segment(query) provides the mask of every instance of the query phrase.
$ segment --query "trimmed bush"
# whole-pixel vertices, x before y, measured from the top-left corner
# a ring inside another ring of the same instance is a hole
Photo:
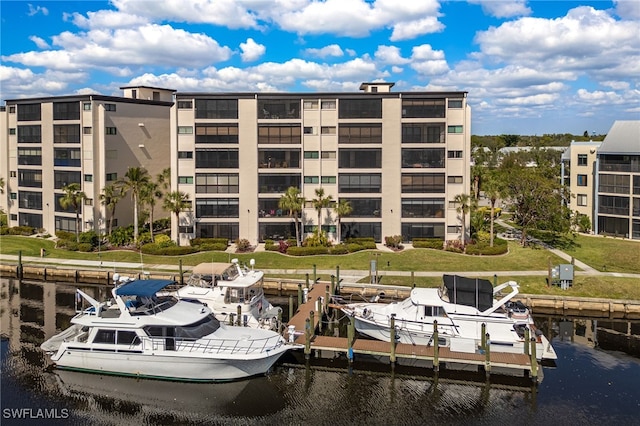
[[[201,251],[224,251],[228,248],[228,244],[226,243],[205,243],[197,246],[189,247],[194,249],[194,252]]]
[[[508,252],[508,244],[498,244],[491,247],[487,244],[471,244],[467,246],[465,252],[470,255],[499,255],[504,254]]]
[[[344,244],[340,244],[333,247],[329,248],[329,254],[334,255],[339,255],[348,254],[349,252],[349,248]]]
[[[30,226],[17,226],[9,228],[8,229],[8,234],[10,235],[14,235],[29,236],[34,234],[35,232],[35,228]]]
[[[190,241],[190,245],[196,247],[194,246],[199,246],[205,244],[223,244],[228,247],[229,242],[227,238],[195,238]]]
[[[0,226],[0,235],[8,235],[8,231],[10,229],[6,226]]]
[[[265,250],[268,251],[278,251],[279,245],[276,245],[273,240],[269,239],[268,239],[266,240],[265,241]]]
[[[311,247],[289,247],[287,250],[287,254],[294,256],[301,256],[316,255],[329,254],[329,248],[322,246],[313,246]]]
[[[57,230],[55,233],[56,237],[63,240],[75,240],[75,234],[70,232],[61,230]]]
[[[349,252],[352,253],[359,251],[361,251],[367,249],[364,245],[356,243],[350,243],[346,244],[347,247]]]
[[[250,241],[247,239],[236,239],[235,241],[236,247],[236,251],[239,252],[246,252],[251,250],[252,248]]]
[[[77,250],[81,252],[91,252],[93,251],[93,247],[91,243],[82,242],[82,243],[77,244]]]
[[[150,243],[142,246],[140,251],[145,254],[156,255],[161,255],[174,256],[195,253],[198,251],[196,248],[188,246],[177,246],[161,247],[154,243]]]
[[[402,247],[401,242],[402,244],[402,236],[400,235],[397,235],[393,236],[389,236],[385,237],[385,244],[387,247],[394,248],[398,249]]]
[[[414,248],[426,248],[442,250],[444,249],[444,240],[436,238],[414,238],[412,242]]]

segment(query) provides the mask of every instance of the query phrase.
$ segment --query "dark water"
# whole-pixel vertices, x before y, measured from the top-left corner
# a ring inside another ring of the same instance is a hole
[[[42,283],[0,280],[2,301],[1,382],[1,424],[145,425],[190,424],[252,425],[256,424],[331,425],[476,425],[547,424],[551,425],[640,424],[640,322],[537,317],[538,326],[550,336],[559,357],[555,368],[544,367],[544,380],[535,388],[528,380],[494,377],[487,382],[481,374],[448,374],[443,371],[436,377],[429,371],[398,366],[393,370],[386,364],[370,364],[377,372],[365,371],[366,364],[357,362],[351,371],[341,359],[313,362],[310,368],[293,364],[291,357],[283,359],[268,376],[225,384],[196,384],[143,380],[52,370],[38,347],[43,340],[68,325],[72,316],[75,287]],[[99,299],[105,296],[105,289],[87,288],[87,292]]]

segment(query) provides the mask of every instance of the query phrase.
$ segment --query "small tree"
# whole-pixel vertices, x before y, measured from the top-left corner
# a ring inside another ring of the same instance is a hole
[[[116,209],[118,202],[122,199],[124,195],[122,186],[115,183],[111,183],[103,188],[100,196],[101,204],[105,206],[108,209],[110,218],[109,224],[108,235],[112,234],[113,223]]]
[[[334,208],[334,211],[337,217],[337,239],[339,244],[341,241],[341,218],[348,216],[353,212],[353,208],[348,200],[340,199]]]
[[[324,188],[320,187],[315,189],[316,198],[312,200],[314,208],[317,212],[318,221],[317,230],[317,236],[320,240],[321,228],[321,217],[322,209],[326,208],[330,206],[332,202],[332,195],[325,195]]]
[[[150,181],[142,187],[140,195],[141,203],[147,205],[149,208],[149,214],[150,236],[152,242],[154,242],[153,226],[154,220],[154,209],[156,204],[156,200],[163,198],[163,193],[160,186],[157,182]]]
[[[165,210],[167,210],[175,214],[177,222],[178,230],[180,225],[179,221],[179,217],[180,213],[190,207],[189,199],[189,195],[187,193],[180,191],[172,191],[165,197],[163,206]],[[180,245],[179,232],[176,240],[178,246]]]
[[[287,190],[281,197],[278,203],[278,207],[289,212],[289,216],[293,218],[295,223],[296,241],[297,246],[299,247],[301,243],[300,234],[300,228],[298,220],[298,214],[301,213],[305,203],[305,199],[302,196],[299,188],[291,186]]]
[[[462,230],[461,240],[463,247],[466,245],[466,215],[470,213],[471,207],[471,197],[467,194],[462,193],[455,196],[453,201],[457,204],[456,211],[461,214]]]
[[[76,242],[79,243],[80,223],[80,212],[84,201],[87,197],[85,193],[81,191],[81,186],[77,183],[72,183],[62,188],[64,195],[59,200],[60,205],[64,210],[71,208],[75,211],[76,217]]]
[[[142,167],[130,167],[126,173],[124,179],[120,183],[126,191],[130,192],[133,203],[134,213],[134,242],[137,243],[139,234],[138,229],[138,211],[140,199],[140,194],[144,186],[148,184],[150,180],[150,176],[147,170]]]

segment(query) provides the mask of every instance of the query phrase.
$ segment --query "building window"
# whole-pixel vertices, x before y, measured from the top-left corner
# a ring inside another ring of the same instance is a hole
[[[42,165],[42,148],[18,148],[18,165]]]
[[[402,118],[445,118],[445,99],[402,99]]]
[[[580,166],[587,166],[587,158],[588,158],[587,154],[578,154],[577,159],[577,165]]]
[[[339,174],[338,181],[340,193],[381,193],[381,173],[364,173],[362,174]]]
[[[197,99],[195,105],[196,110],[195,115],[196,119],[238,119],[238,99]]]
[[[630,200],[628,197],[610,196],[605,196],[601,195],[598,197],[599,201],[598,212],[604,214],[609,214],[626,216],[630,216]]]
[[[339,168],[381,168],[382,158],[382,149],[339,149]]]
[[[42,172],[37,170],[18,170],[18,186],[27,187],[37,187],[42,188]]]
[[[178,126],[178,134],[193,134],[193,127],[191,126]]]
[[[42,192],[19,191],[19,207],[22,208],[38,210],[42,210]]]
[[[81,179],[82,179],[80,171],[62,171],[54,170],[54,189],[61,189],[70,184],[74,183],[81,184]]]
[[[178,159],[192,159],[193,157],[193,151],[178,151]]]
[[[620,175],[604,174],[600,174],[599,178],[599,187],[598,192],[605,193],[629,194],[630,190],[630,175]]]
[[[84,201],[84,205],[91,206],[93,205],[93,199],[91,198],[85,198]]]
[[[371,98],[367,99],[340,99],[339,104],[339,109],[338,114],[340,119],[376,118],[382,118],[382,99],[378,98]]]
[[[577,177],[577,186],[587,186],[587,175],[582,174],[578,174]]]
[[[41,106],[40,102],[35,104],[22,104],[18,105],[17,120],[20,121],[41,121]]]
[[[53,102],[53,120],[80,120],[80,102]]]
[[[302,138],[300,125],[292,124],[286,124],[284,125],[260,125],[258,128],[258,144],[300,144]]]
[[[402,123],[402,143],[445,143],[445,123]]]
[[[448,102],[448,107],[452,109],[456,109],[464,107],[463,106],[463,100],[461,99],[449,99]]]
[[[317,176],[305,176],[304,179],[304,183],[307,184],[318,184],[319,182],[319,177]]]
[[[13,221],[17,221],[18,219],[18,215],[16,214],[10,214],[10,220]]]
[[[84,181],[87,182],[93,182],[93,175],[91,174],[85,174],[84,177]]]
[[[450,158],[462,158],[463,156],[463,151],[459,150],[451,150],[447,152],[447,157]]]
[[[336,133],[336,127],[334,126],[322,126],[321,129],[321,134],[326,135],[335,135]]]
[[[448,176],[447,179],[447,183],[452,184],[462,184],[463,182],[463,177],[461,176]]]
[[[81,164],[81,153],[80,149],[64,148],[55,148],[54,151],[54,166],[71,167],[79,167]]]
[[[14,178],[17,177],[17,172],[15,171],[10,171],[10,177]]]
[[[105,127],[105,134],[108,135],[115,135],[117,134],[117,130],[116,127]]]
[[[322,176],[321,179],[321,183],[324,184],[336,184],[336,177],[334,176]]]
[[[72,124],[70,125],[54,125],[54,143],[80,143],[80,124]]]
[[[445,168],[445,148],[410,148],[412,149],[403,148],[401,153],[402,155],[402,168]]]
[[[43,222],[42,218],[42,214],[27,213],[21,212],[19,214],[19,226],[30,226],[36,228],[42,228],[42,224]]]
[[[186,101],[178,101],[177,104],[178,109],[192,109],[193,107],[193,102],[190,100]]]
[[[577,197],[577,205],[580,206],[587,206],[587,195],[585,194],[578,194]]]
[[[439,238],[444,240],[445,236],[445,228],[444,223],[419,223],[411,222],[409,223],[402,223],[402,228],[401,235],[409,241],[410,241],[416,238]]]
[[[285,150],[269,149],[259,149],[258,154],[258,162],[260,168],[296,168],[300,167],[300,150],[298,149]]]
[[[338,131],[338,142],[343,144],[358,143],[382,143],[382,124],[378,123],[364,124],[350,124],[340,124]]]
[[[28,125],[20,126],[20,124],[17,128],[17,143],[42,143],[41,125]]]
[[[407,174],[403,173],[401,179],[401,189],[402,193],[445,193],[445,177],[444,173],[420,174]]]
[[[15,114],[16,110],[16,106],[14,105],[10,105],[12,106],[9,106],[8,112],[11,114]]]
[[[15,192],[11,192],[13,193],[10,193],[10,199],[13,200],[17,200],[18,196],[19,195]]]
[[[311,135],[315,134],[315,128],[313,127],[304,127],[304,134]]]
[[[92,127],[83,127],[83,134],[88,135],[92,134]]]
[[[190,226],[179,226],[179,233],[182,234],[189,234],[193,233],[193,226],[189,225]]]
[[[193,184],[194,180],[193,181],[193,176],[179,176],[178,179],[178,184]]]
[[[300,188],[301,182],[301,178],[300,174],[259,174],[258,179],[259,193],[276,193],[280,194],[285,192],[288,187],[292,187]]]
[[[105,103],[104,106],[105,111],[116,111],[116,104]]]
[[[239,166],[238,149],[196,149],[196,159],[195,157],[196,168],[238,168]]]
[[[633,194],[636,195],[640,195],[640,175],[634,175],[633,178]]]
[[[258,99],[258,119],[300,119],[300,109],[301,99]]]
[[[304,158],[307,159],[318,159],[320,154],[318,151],[304,151]]]
[[[16,128],[9,128],[9,135],[16,135]]]
[[[447,233],[452,234],[459,234],[461,231],[461,227],[458,225],[455,225],[451,226],[447,226]]]
[[[118,179],[117,174],[118,173],[107,173],[106,176],[106,181],[116,181]]]
[[[223,223],[196,223],[196,229],[195,238],[226,238],[230,241],[234,241],[239,238],[239,227],[238,223],[232,223],[227,222]]]
[[[447,132],[450,134],[462,134],[463,132],[463,126],[459,125],[452,125],[447,127]]]
[[[239,140],[239,132],[237,124],[196,124],[196,130],[195,143],[232,143],[237,144]]]
[[[403,218],[444,218],[444,210],[445,202],[444,198],[436,198],[432,199],[424,198],[411,199],[407,198],[402,198],[402,207],[401,214]]]
[[[233,193],[239,193],[239,174],[231,174],[223,173],[217,174],[211,173],[213,174],[196,174],[195,182],[196,184],[196,193],[204,193],[213,194],[218,193],[222,194]]]
[[[336,152],[334,151],[322,151],[321,154],[321,158],[324,159],[336,159],[337,157]]]
[[[336,101],[334,100],[322,100],[321,103],[321,109],[324,110],[335,110],[336,108]]]
[[[90,111],[91,109],[91,102],[83,102],[83,110],[86,111]]]
[[[304,100],[303,103],[303,108],[306,110],[317,110],[318,108],[318,101],[316,100]]]
[[[352,212],[348,217],[380,217],[381,207],[382,203],[380,198],[350,198],[340,197],[340,200],[346,200],[350,204],[352,208]]]

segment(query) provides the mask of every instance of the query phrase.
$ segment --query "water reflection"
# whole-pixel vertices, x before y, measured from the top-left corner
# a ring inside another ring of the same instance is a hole
[[[574,424],[581,420],[590,424],[601,422],[637,423],[636,414],[640,407],[640,393],[634,379],[640,374],[639,351],[640,322],[595,320],[580,318],[536,317],[536,324],[552,339],[560,358],[556,369],[544,369],[545,377],[539,387],[495,378],[487,381],[482,373],[468,372],[464,377],[443,372],[438,376],[399,365],[393,370],[386,364],[379,364],[374,372],[360,370],[363,366],[357,363],[350,369],[344,359],[314,360],[312,369],[289,364],[293,358],[285,358],[267,377],[222,384],[200,384],[167,382],[52,370],[39,346],[44,340],[68,326],[74,314],[75,286],[0,279],[2,339],[2,408],[53,408],[69,410],[70,418],[57,420],[59,424],[262,424],[267,423],[294,424],[399,424],[404,425],[443,424],[505,424],[517,418],[525,424],[546,422]],[[103,300],[109,293],[106,287],[86,286],[81,289],[97,300]],[[47,424],[57,424],[54,418]]]

